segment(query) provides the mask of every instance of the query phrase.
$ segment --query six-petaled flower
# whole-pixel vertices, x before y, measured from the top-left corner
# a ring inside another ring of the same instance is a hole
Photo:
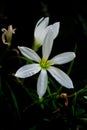
[[[24,56],[35,62],[35,63],[25,65],[18,69],[16,73],[15,74],[16,77],[23,78],[29,77],[39,72],[40,72],[37,83],[37,93],[39,97],[40,98],[44,97],[43,96],[46,92],[47,87],[48,83],[48,72],[54,77],[56,81],[62,85],[67,88],[72,88],[74,87],[72,81],[69,77],[68,75],[58,68],[53,65],[59,65],[67,63],[71,61],[75,58],[75,53],[73,52],[65,52],[61,54],[59,54],[55,56],[51,59],[50,60],[48,59],[50,55],[52,49],[54,38],[54,32],[52,28],[51,27],[45,36],[44,41],[43,39],[42,54],[42,58],[40,58],[40,56],[33,50],[27,47],[21,46],[23,47],[18,46],[19,49]],[[55,37],[57,33],[58,32],[56,32]]]

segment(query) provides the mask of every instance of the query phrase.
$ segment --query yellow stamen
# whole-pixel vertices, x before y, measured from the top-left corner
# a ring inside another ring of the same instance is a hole
[[[48,69],[50,66],[51,65],[49,61],[48,62],[46,58],[43,58],[40,62],[40,64],[41,68],[46,69]]]

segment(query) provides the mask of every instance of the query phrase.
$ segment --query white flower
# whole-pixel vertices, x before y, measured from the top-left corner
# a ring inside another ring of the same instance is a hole
[[[9,47],[11,45],[12,35],[13,34],[15,34],[15,30],[17,29],[13,29],[12,25],[9,25],[8,28],[8,30],[4,28],[2,28],[2,33],[3,31],[2,36],[2,41],[3,43],[8,45]]]
[[[19,49],[24,56],[34,61],[36,63],[30,64],[24,65],[24,66],[18,69],[15,75],[16,77],[23,78],[29,77],[39,72],[40,70],[40,72],[37,83],[37,93],[40,99],[45,93],[47,88],[48,81],[48,77],[47,72],[49,72],[56,80],[57,81],[62,85],[67,88],[73,88],[73,84],[72,81],[67,74],[66,74],[61,70],[53,66],[54,65],[56,64],[59,65],[70,62],[71,61],[75,58],[75,53],[73,52],[65,52],[61,54],[57,55],[50,60],[48,60],[50,54],[52,49],[53,43],[53,32],[50,28],[50,30],[47,34],[44,39],[44,43],[42,47],[42,60],[39,56],[35,51],[29,48],[25,47],[20,47],[18,46]]]
[[[53,24],[48,26],[49,22],[49,17],[44,18],[43,16],[37,23],[35,27],[34,34],[34,44],[33,48],[36,52],[40,46],[43,45],[43,42],[46,35],[50,28],[53,30],[53,38],[54,40],[57,36],[59,32],[60,22],[56,22]]]

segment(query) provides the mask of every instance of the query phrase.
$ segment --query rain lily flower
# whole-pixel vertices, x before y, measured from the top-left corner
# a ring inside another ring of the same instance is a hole
[[[3,43],[8,45],[9,47],[11,45],[12,35],[13,34],[15,34],[15,30],[17,29],[13,29],[12,25],[9,25],[8,28],[8,30],[4,28],[2,28],[2,33],[3,31],[2,36],[2,41]]]
[[[25,65],[18,69],[15,75],[16,77],[23,78],[29,77],[39,72],[40,72],[37,83],[37,93],[40,99],[41,99],[46,92],[47,87],[48,83],[48,72],[54,77],[56,81],[62,85],[67,88],[72,88],[74,87],[72,81],[67,74],[66,75],[63,71],[53,65],[59,65],[67,63],[71,61],[75,58],[75,53],[73,52],[65,52],[61,54],[59,54],[53,57],[52,59],[48,60],[49,57],[52,49],[53,43],[53,37],[54,39],[53,31],[54,30],[50,29],[46,36],[45,36],[42,48],[42,60],[39,56],[35,51],[29,48],[25,47],[21,46],[23,47],[18,46],[19,49],[24,56],[35,62],[35,63]]]
[[[53,38],[54,40],[57,36],[59,32],[59,30],[60,22],[56,22],[53,24],[48,26],[49,22],[49,17],[44,18],[43,16],[37,23],[35,27],[34,34],[34,41],[33,50],[37,51],[39,47],[43,45],[43,42],[46,35],[49,29],[52,28],[53,32]]]

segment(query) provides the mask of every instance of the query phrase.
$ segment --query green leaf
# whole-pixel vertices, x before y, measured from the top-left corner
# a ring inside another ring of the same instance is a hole
[[[18,103],[15,95],[12,89],[11,88],[11,87],[8,83],[7,81],[6,84],[10,91],[14,105],[15,108],[19,118],[20,120],[20,115]]]

